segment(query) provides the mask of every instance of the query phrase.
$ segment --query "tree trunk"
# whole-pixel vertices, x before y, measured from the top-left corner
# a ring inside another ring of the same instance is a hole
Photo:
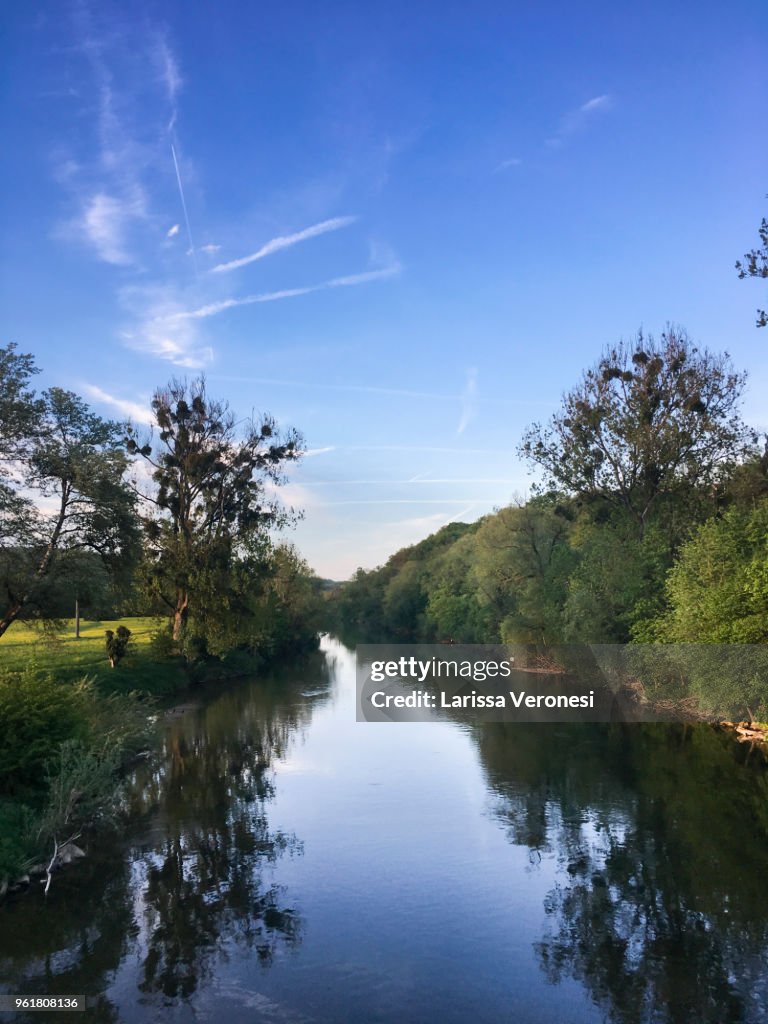
[[[80,640],[80,616],[79,599],[76,598],[75,605],[75,638]]]
[[[1,638],[10,626],[17,618],[24,605],[24,601],[18,600],[7,609],[5,614],[1,620],[0,618],[0,636]]]
[[[173,621],[173,639],[175,643],[179,643],[182,639],[188,618],[189,612],[189,598],[188,593],[184,591],[180,591],[177,595]]]

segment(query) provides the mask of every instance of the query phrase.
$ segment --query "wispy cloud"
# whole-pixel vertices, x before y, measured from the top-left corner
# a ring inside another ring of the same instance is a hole
[[[177,60],[169,47],[165,38],[158,36],[154,49],[154,57],[159,69],[160,76],[166,90],[167,98],[170,109],[170,116],[167,128],[168,132],[173,132],[177,118],[177,97],[183,84]]]
[[[584,103],[579,109],[579,114],[587,114],[600,109],[604,109],[609,106],[611,101],[610,98],[606,93],[593,98]]]
[[[180,224],[174,224],[167,232],[166,237],[171,238],[175,236],[179,233],[180,228]]]
[[[130,322],[122,330],[120,336],[124,344],[131,349],[169,362],[182,368],[199,369],[206,367],[213,361],[213,350],[201,339],[197,322],[173,316],[180,310],[181,303],[175,289],[171,286],[154,285],[126,287],[120,291],[120,303],[130,318]]]
[[[178,63],[162,31],[148,22],[137,27],[87,0],[70,5],[75,53],[83,60],[85,74],[75,94],[81,104],[82,133],[78,128],[77,139],[55,144],[56,178],[66,191],[68,204],[76,213],[67,215],[54,234],[69,240],[87,242],[99,260],[123,267],[132,266],[146,272],[148,248],[155,243],[160,220],[151,207],[150,183],[168,159],[167,144],[160,145],[165,125],[172,130],[182,81]]]
[[[304,453],[304,458],[314,457],[322,454],[326,454],[336,450],[335,446],[327,446],[311,449],[307,449]]]
[[[396,276],[402,268],[399,263],[392,266],[343,277],[335,278],[317,285],[288,289],[236,298],[231,298],[207,304],[196,309],[181,311],[172,314],[166,319],[175,321],[205,319],[230,309],[260,303],[272,302],[304,295],[328,289],[353,286]]]
[[[209,243],[199,247],[199,250],[207,254],[214,254],[220,250],[222,246],[215,244]]]
[[[400,263],[398,262],[387,267],[360,273],[348,276],[344,276],[333,279],[320,286],[320,289],[353,286],[374,281],[389,278],[398,275],[402,269]]]
[[[112,395],[95,385],[85,383],[82,387],[83,391],[93,399],[115,409],[122,415],[134,422],[150,426],[154,421],[148,401],[146,405],[129,400],[122,399]]]
[[[461,413],[456,432],[458,436],[462,435],[475,413],[476,407],[477,383],[477,370],[473,368],[468,371],[464,390],[461,397]]]
[[[496,166],[495,171],[497,173],[511,168],[521,166],[523,162],[521,158],[513,157],[514,158],[509,158],[502,161]]]
[[[98,257],[105,262],[116,265],[127,265],[133,262],[128,245],[131,223],[146,218],[146,208],[143,193],[137,191],[132,198],[122,199],[104,192],[98,192],[86,199],[80,220],[74,223],[86,241],[93,246]]]
[[[552,148],[558,148],[564,144],[566,140],[584,128],[587,123],[596,113],[609,110],[613,105],[613,98],[608,94],[601,94],[588,100],[578,108],[565,115],[556,133],[546,140],[546,145]]]
[[[354,223],[357,218],[352,216],[343,216],[326,220],[290,235],[276,237],[266,243],[255,252],[247,256],[214,266],[211,272],[228,272],[264,258],[273,253],[300,243],[304,241],[331,231],[335,231]]]

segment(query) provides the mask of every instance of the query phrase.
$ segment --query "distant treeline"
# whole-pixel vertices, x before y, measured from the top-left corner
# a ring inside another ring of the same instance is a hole
[[[563,399],[561,407],[548,423],[531,425],[522,439],[519,451],[539,476],[532,497],[504,507],[472,524],[451,523],[422,542],[398,552],[379,569],[358,572],[330,601],[336,628],[371,640],[568,643],[617,643],[647,641],[752,644],[768,641],[768,446],[740,419],[739,405],[747,377],[733,370],[728,357],[698,350],[680,329],[668,329],[658,341],[642,336],[608,350]]]

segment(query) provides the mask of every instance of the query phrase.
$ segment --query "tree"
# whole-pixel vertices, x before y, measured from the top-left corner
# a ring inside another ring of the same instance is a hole
[[[474,575],[478,589],[478,600],[487,607],[495,625],[495,631],[501,641],[550,642],[562,640],[562,607],[567,591],[567,576],[575,560],[569,539],[571,524],[557,503],[556,496],[547,495],[501,509],[484,520],[477,534],[477,551]]]
[[[190,382],[174,380],[154,394],[152,408],[158,430],[158,444],[141,444],[134,430],[128,432],[127,451],[150,465],[155,492],[145,496],[144,524],[146,544],[143,574],[147,588],[171,613],[174,642],[182,642],[191,613],[202,623],[207,616],[227,614],[227,601],[236,596],[233,578],[246,557],[260,558],[269,527],[284,525],[291,517],[267,491],[284,481],[283,466],[301,457],[303,440],[294,429],[280,438],[274,420],[268,416],[246,423],[242,438],[238,437],[238,422],[227,404],[208,397],[204,377]]]
[[[669,609],[662,628],[662,639],[674,643],[768,644],[768,500],[764,499],[750,507],[733,506],[721,517],[704,523],[683,547],[667,581]]]
[[[427,597],[426,619],[432,633],[438,640],[451,640],[462,643],[481,643],[492,639],[488,610],[479,603],[474,571],[477,558],[477,544],[478,530],[462,534],[448,548],[433,559],[422,585]]]
[[[41,428],[43,408],[29,384],[31,377],[38,372],[31,355],[18,353],[14,344],[0,349],[0,572],[7,595],[3,600],[13,600],[7,585],[9,562],[16,566],[22,552],[15,549],[22,544],[27,532],[29,517],[34,514],[34,507],[29,498],[20,492],[20,460],[29,455],[30,447]]]
[[[122,442],[123,429],[116,423],[100,419],[75,393],[52,387],[38,397],[28,387],[29,378],[37,371],[30,355],[18,355],[13,346],[0,350],[0,453],[3,459],[0,486],[0,582],[4,610],[0,622],[0,638],[20,614],[37,600],[55,569],[64,570],[67,563],[58,556],[65,551],[85,550],[96,552],[107,566],[129,555],[135,536],[134,500],[123,479],[127,464]]]
[[[388,634],[404,640],[415,641],[421,634],[426,603],[426,594],[421,584],[425,574],[423,563],[417,560],[410,560],[402,564],[386,586],[383,597],[381,612],[382,625]]]
[[[631,639],[643,639],[647,621],[658,614],[663,603],[664,579],[672,563],[672,538],[666,521],[650,523],[641,539],[635,536],[634,524],[624,517],[596,524],[586,513],[577,520],[572,535],[574,565],[562,589],[562,640],[567,643],[625,643]]]
[[[548,484],[590,502],[602,502],[624,511],[634,522],[641,538],[650,515],[665,497],[684,498],[717,483],[726,469],[741,460],[756,438],[742,423],[737,412],[747,375],[733,371],[728,354],[716,355],[697,349],[680,329],[669,328],[658,343],[640,332],[633,344],[622,343],[604,353],[597,364],[586,372],[580,384],[564,396],[562,407],[546,426],[535,424],[526,431],[519,451],[531,463],[544,469]]]
[[[292,545],[283,543],[276,546],[269,556],[269,570],[260,601],[269,625],[268,639],[272,652],[285,651],[295,652],[312,648],[317,644],[317,632],[320,627],[323,608],[320,593],[320,581]]]
[[[759,235],[761,247],[745,254],[744,261],[737,261],[735,265],[740,280],[749,277],[764,279],[768,278],[768,221],[763,217],[759,230]],[[756,326],[761,327],[768,325],[768,312],[758,309],[757,314]]]
[[[39,372],[30,354],[18,354],[16,345],[11,344],[4,348],[0,348],[0,459],[4,465],[26,452],[31,439],[36,436],[44,409],[44,404],[29,387],[30,377]]]

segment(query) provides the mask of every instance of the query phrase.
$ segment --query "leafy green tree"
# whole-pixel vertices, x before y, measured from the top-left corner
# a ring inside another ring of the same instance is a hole
[[[768,497],[768,437],[763,437],[763,451],[756,451],[739,465],[735,467],[719,497],[719,504],[723,507],[729,507],[733,505],[750,506],[754,503]]]
[[[34,504],[21,490],[23,462],[42,427],[43,405],[29,385],[33,375],[39,372],[31,354],[19,354],[14,344],[0,349],[0,581],[2,585],[2,602],[14,604],[19,581],[26,575],[28,557],[23,545],[27,539],[30,517],[34,517]]]
[[[747,376],[732,369],[729,357],[698,350],[681,330],[669,328],[658,343],[640,333],[633,344],[622,343],[606,352],[563,399],[562,407],[545,426],[536,423],[526,431],[519,451],[533,465],[544,471],[548,484],[587,501],[623,510],[635,524],[636,533],[641,538],[652,515],[665,500],[678,503],[717,483],[750,449],[756,436],[743,425],[738,409]]]
[[[664,579],[672,561],[669,533],[656,522],[647,527],[642,539],[634,535],[634,524],[625,517],[615,516],[605,522],[595,523],[585,514],[576,523],[572,536],[575,563],[564,588],[562,638],[567,643],[625,643],[632,638],[643,639],[646,620],[658,615],[663,604]]]
[[[4,465],[26,453],[33,438],[37,435],[44,410],[44,404],[29,386],[32,376],[39,372],[31,354],[19,354],[15,343],[5,347],[0,347],[0,459]]]
[[[566,593],[566,579],[575,559],[569,541],[571,523],[553,496],[543,496],[530,502],[504,507],[482,523],[477,536],[477,562],[474,575],[478,585],[478,600],[489,609],[494,635],[484,638],[529,642],[552,642],[562,639],[562,608]]]
[[[127,463],[119,424],[98,418],[76,394],[59,388],[49,388],[38,399],[28,387],[29,377],[36,371],[30,356],[19,356],[12,348],[0,350],[0,430],[3,461],[0,487],[0,586],[3,599],[0,637],[23,611],[34,604],[57,567],[63,573],[67,563],[59,558],[63,552],[82,550],[95,552],[109,566],[129,556],[136,538],[134,499],[124,480]]]
[[[677,561],[669,573],[666,585],[667,610],[648,621],[643,639],[662,641],[666,646],[659,649],[660,657],[650,657],[655,648],[638,650],[638,669],[643,678],[657,685],[669,687],[675,679],[683,688],[683,696],[694,696],[702,709],[721,717],[765,715],[768,710],[768,502],[765,498],[749,506],[733,505],[721,516],[703,523],[681,550]]]
[[[426,607],[426,595],[421,585],[424,564],[414,560],[403,564],[389,582],[384,592],[382,607],[382,619],[386,632],[398,638],[414,641],[420,636]]]
[[[704,523],[681,551],[679,559],[670,573],[667,588],[670,609],[661,626],[661,637],[670,642],[755,644],[768,642],[768,499],[748,508],[734,506],[721,517]]]
[[[144,579],[147,589],[161,601],[171,615],[173,638],[178,645],[184,639],[191,614],[202,627],[205,621],[228,615],[227,603],[237,598],[238,590],[234,578],[246,558],[260,559],[269,527],[284,525],[292,516],[274,498],[274,487],[284,481],[284,467],[302,455],[302,439],[294,429],[279,437],[274,420],[269,417],[249,421],[242,432],[228,404],[209,398],[203,377],[190,382],[174,380],[154,394],[151,407],[158,427],[157,442],[141,443],[134,430],[128,431],[127,452],[145,461],[151,468],[154,492],[145,496],[145,539]]]
[[[478,600],[478,590],[474,572],[477,556],[477,531],[472,531],[462,535],[430,564],[429,573],[421,584],[427,595],[426,617],[431,631],[435,634],[437,639],[468,643],[481,643],[491,639],[488,611]]]
[[[367,572],[361,568],[357,569],[350,580],[342,585],[329,601],[328,617],[332,628],[347,636],[351,641],[379,639],[382,626],[382,605],[385,587],[394,574],[394,569],[382,567],[377,570]]]
[[[321,624],[322,600],[320,593],[320,581],[291,544],[280,544],[270,553],[268,573],[261,602],[269,629],[268,640],[273,652],[304,650],[317,645],[316,637]]]
[[[760,247],[745,254],[744,261],[737,261],[735,265],[740,280],[749,277],[763,279],[768,278],[768,221],[763,217],[759,230]],[[761,327],[768,325],[768,312],[758,309],[757,314],[756,326]]]

